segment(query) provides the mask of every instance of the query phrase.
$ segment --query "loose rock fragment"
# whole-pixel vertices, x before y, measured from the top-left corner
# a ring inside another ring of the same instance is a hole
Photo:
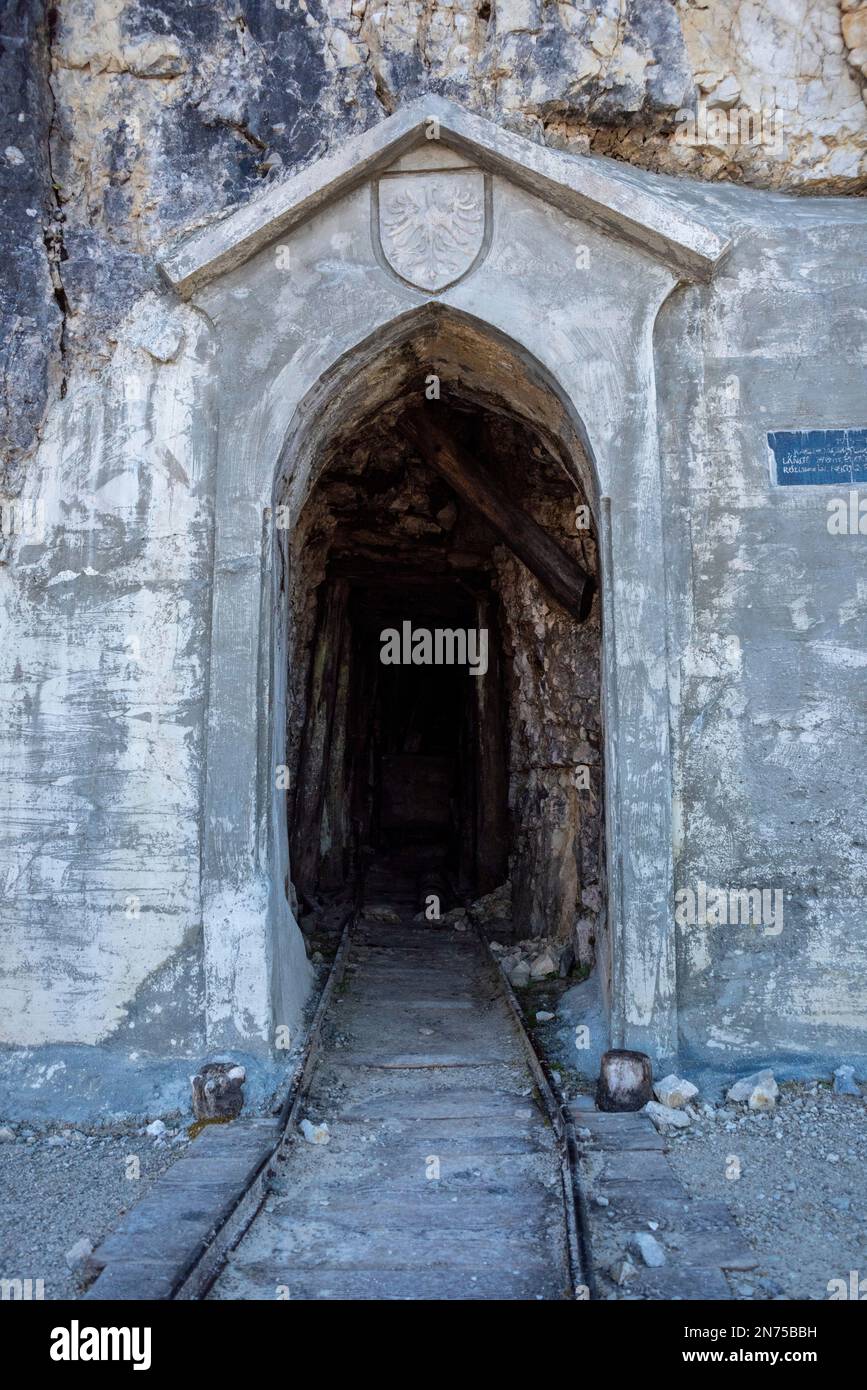
[[[508,919],[511,913],[511,882],[507,881],[499,886],[490,893],[476,900],[471,904],[470,911],[475,921],[482,925],[493,922],[502,922]]]
[[[654,1094],[658,1102],[664,1106],[677,1109],[682,1108],[693,1098],[698,1094],[698,1088],[692,1083],[678,1077],[673,1073],[654,1084]]]
[[[513,968],[509,976],[510,982],[514,987],[524,987],[528,985],[530,981],[530,968],[526,961],[520,960]]]
[[[623,1286],[629,1278],[633,1276],[636,1271],[635,1267],[630,1260],[624,1258],[614,1262],[609,1268],[608,1273],[613,1282],[619,1286]]]
[[[633,1235],[630,1244],[630,1248],[639,1255],[647,1267],[656,1268],[663,1266],[667,1260],[664,1249],[658,1240],[648,1232],[638,1232]]]
[[[327,1144],[330,1140],[330,1132],[327,1123],[317,1124],[306,1118],[301,1121],[299,1128],[306,1141],[312,1144]]]
[[[854,1067],[850,1065],[842,1065],[834,1071],[833,1090],[835,1094],[861,1096],[861,1091],[854,1078]]]
[[[748,1107],[754,1111],[763,1111],[775,1108],[778,1088],[772,1075],[769,1080],[761,1080],[753,1089],[748,1100]]]
[[[558,973],[559,969],[559,964],[553,953],[547,949],[534,959],[530,967],[530,977],[535,980],[542,979]]]
[[[655,1101],[650,1101],[643,1107],[643,1111],[649,1116],[659,1132],[672,1128],[687,1128],[690,1123],[690,1117],[684,1110],[666,1106]]]
[[[86,1238],[80,1238],[65,1254],[65,1263],[72,1272],[77,1283],[83,1287],[93,1278],[98,1271],[93,1262],[93,1246],[90,1240]]]
[[[754,1109],[772,1109],[779,1091],[771,1069],[764,1069],[736,1082],[727,1092],[727,1100],[740,1104],[747,1103]],[[751,1097],[756,1093],[756,1104],[752,1104]]]

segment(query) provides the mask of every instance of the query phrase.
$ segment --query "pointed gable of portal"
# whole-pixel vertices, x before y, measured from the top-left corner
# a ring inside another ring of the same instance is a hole
[[[335,199],[373,178],[381,190],[381,175],[405,167],[414,171],[425,161],[411,155],[438,140],[447,168],[467,172],[455,179],[464,244],[453,248],[454,282],[482,251],[485,233],[485,183],[495,173],[566,213],[641,248],[673,269],[680,279],[706,281],[729,248],[728,237],[698,218],[686,198],[678,199],[676,186],[604,159],[570,154],[540,146],[438,97],[426,97],[414,102],[285,181],[272,186],[172,248],[159,263],[166,278],[183,298],[245,261]],[[446,287],[425,265],[424,245],[412,244],[413,219],[428,200],[436,214],[437,189],[416,177],[414,189],[407,178],[401,191],[388,185],[386,210],[378,197],[378,233],[390,246],[382,249],[395,272],[433,294]]]

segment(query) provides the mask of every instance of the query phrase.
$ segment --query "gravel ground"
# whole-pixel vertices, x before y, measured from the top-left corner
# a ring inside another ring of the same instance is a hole
[[[138,1201],[156,1177],[182,1153],[188,1141],[185,1133],[167,1129],[165,1137],[153,1138],[140,1129],[111,1133],[66,1129],[51,1135],[37,1134],[20,1127],[15,1138],[0,1142],[0,1278],[43,1279],[45,1299],[66,1299],[80,1296],[81,1289],[65,1260],[66,1252],[84,1237],[95,1247],[128,1208]],[[131,1176],[137,1171],[131,1159],[139,1160],[138,1177]]]
[[[688,1130],[669,1136],[669,1161],[692,1197],[711,1197],[725,1202],[761,1262],[754,1272],[729,1276],[735,1297],[760,1300],[775,1299],[828,1300],[831,1279],[848,1279],[852,1269],[867,1280],[867,1107],[863,1098],[834,1095],[828,1085],[783,1084],[774,1111],[750,1112],[743,1106],[729,1104],[714,1109],[712,1115],[701,1112]]]
[[[711,1105],[699,1095],[692,1107],[693,1118],[687,1130],[665,1129],[670,1165],[690,1196],[724,1202],[760,1261],[755,1271],[727,1274],[733,1298],[749,1300],[827,1300],[840,1289],[828,1288],[832,1280],[844,1280],[848,1289],[852,1270],[864,1281],[861,1296],[867,1299],[867,1096],[835,1094],[829,1082],[781,1083],[775,1109],[763,1111],[726,1101]],[[569,1094],[586,1091],[586,1081],[571,1072],[559,1017],[534,1031]],[[530,1018],[539,1007],[556,1012],[561,982],[548,982],[520,995]],[[597,1256],[607,1245],[602,1239]]]

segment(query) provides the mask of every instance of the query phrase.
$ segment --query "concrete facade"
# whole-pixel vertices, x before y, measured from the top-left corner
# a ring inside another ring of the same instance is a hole
[[[590,498],[601,548],[608,886],[607,1040],[706,1067],[732,1068],[754,1058],[809,1072],[867,1055],[864,788],[866,539],[827,530],[829,487],[779,488],[768,465],[768,430],[867,426],[863,381],[867,286],[867,214],[842,197],[809,204],[781,195],[687,182],[540,147],[435,97],[417,102],[164,253],[165,291],[145,294],[127,318],[110,371],[76,374],[50,414],[30,484],[45,530],[12,536],[1,578],[6,726],[2,738],[3,1042],[20,1049],[9,1074],[50,1095],[57,1077],[150,1057],[182,1072],[185,1058],[225,1048],[269,1058],[278,1027],[298,1031],[310,974],[287,887],[285,804],[272,793],[285,741],[286,634],[280,604],[278,506],[297,517],[312,484],[323,439],[396,389],[386,365],[402,343],[425,339],[552,440]],[[469,197],[464,258],[428,279],[390,252],[377,184],[406,175],[458,184]],[[782,891],[783,930],[676,922],[676,891],[700,884]]]

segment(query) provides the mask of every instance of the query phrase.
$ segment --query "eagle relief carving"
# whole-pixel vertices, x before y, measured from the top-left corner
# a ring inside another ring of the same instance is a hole
[[[378,184],[378,232],[381,251],[388,265],[405,281],[429,293],[436,293],[461,279],[480,259],[486,240],[487,206],[484,174],[477,169],[414,172],[383,177]]]

